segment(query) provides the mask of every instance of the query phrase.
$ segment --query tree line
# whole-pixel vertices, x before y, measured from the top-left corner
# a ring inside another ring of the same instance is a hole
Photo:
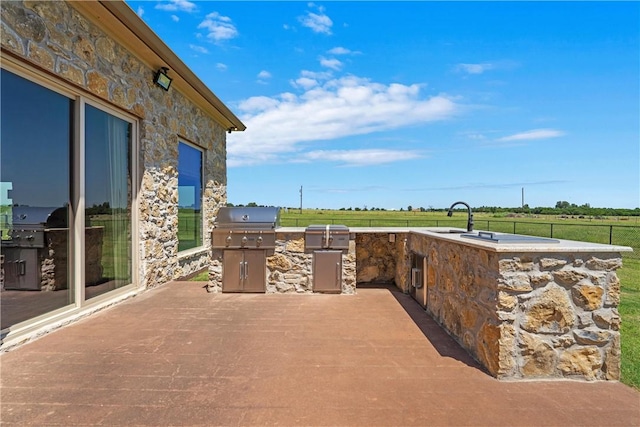
[[[472,207],[473,212],[494,213],[505,213],[543,215],[559,215],[591,217],[628,216],[640,216],[640,208],[628,209],[630,208],[608,208],[592,207],[588,204],[579,205],[565,201],[558,201],[554,207],[537,207],[531,208],[526,204],[521,207],[506,207],[488,206]],[[419,207],[414,207],[410,205],[405,208],[400,206],[399,211],[438,212],[446,212],[449,208]],[[386,211],[386,208],[369,207],[366,205],[363,207],[343,207],[337,210],[344,211]],[[227,206],[248,207],[260,207],[265,205],[259,205],[253,201],[245,205],[228,203]],[[296,207],[289,207],[289,209],[299,209]],[[457,211],[464,208],[456,208]]]

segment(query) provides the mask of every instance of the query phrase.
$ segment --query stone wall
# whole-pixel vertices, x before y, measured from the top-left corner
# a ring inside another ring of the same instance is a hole
[[[500,253],[412,234],[410,241],[411,251],[427,257],[426,285],[427,289],[427,312],[438,322],[493,375],[499,378],[575,378],[591,380],[618,380],[620,375],[620,319],[617,309],[620,292],[619,281],[615,272],[622,264],[620,255],[615,253],[577,253],[573,254],[551,253]]]
[[[313,293],[313,252],[305,251],[304,232],[277,232],[276,237],[276,247],[266,258],[266,293]],[[356,241],[350,240],[348,253],[342,253],[342,277],[341,294],[354,294],[356,290]],[[221,292],[223,276],[223,250],[215,249],[212,252],[212,259],[209,269],[209,281],[208,288],[209,292]]]
[[[177,202],[178,198],[177,175],[178,141],[182,139],[204,148],[204,194],[203,205],[205,236],[203,247],[210,248],[210,232],[218,208],[226,204],[226,164],[225,129],[173,87],[167,92],[153,84],[152,79],[155,71],[74,9],[73,3],[44,1],[6,1],[1,3],[2,14],[1,47],[74,87],[87,91],[113,106],[138,118],[139,134],[138,146],[140,175],[133,184],[139,186],[139,278],[142,285],[152,288],[207,264],[209,252],[205,250],[178,254],[177,225]]]
[[[365,283],[376,282],[391,283],[395,282],[401,289],[406,290],[402,286],[407,281],[403,279],[408,273],[406,267],[410,261],[406,247],[409,235],[409,233],[358,233],[355,238],[357,263],[356,264],[356,278],[358,283]],[[394,236],[392,240],[390,234]]]

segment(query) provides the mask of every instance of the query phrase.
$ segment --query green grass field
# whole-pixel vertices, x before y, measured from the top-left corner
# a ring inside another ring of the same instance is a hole
[[[478,213],[474,217],[476,230],[496,231],[581,241],[629,246],[633,248],[635,252],[623,254],[623,267],[617,272],[621,282],[621,299],[619,310],[622,320],[621,331],[622,365],[621,370],[622,382],[633,387],[640,389],[640,218],[636,217],[600,219],[560,218],[556,216],[531,216],[507,217],[503,214],[497,215]],[[302,226],[313,224],[342,224],[353,227],[388,226],[444,226],[466,228],[467,216],[466,211],[456,211],[452,217],[447,217],[445,212],[370,211],[302,210],[281,211],[281,226]]]
[[[621,369],[622,381],[640,390],[640,259],[627,257],[624,257],[623,266],[618,272],[621,283],[621,301],[619,307],[619,311],[622,319],[621,330],[622,368]]]

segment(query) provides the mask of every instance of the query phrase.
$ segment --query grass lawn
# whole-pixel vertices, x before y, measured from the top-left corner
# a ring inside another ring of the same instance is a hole
[[[206,270],[189,279],[189,281],[199,281],[208,282],[209,278],[209,275],[208,270]]]
[[[622,320],[621,329],[622,366],[621,370],[622,382],[633,387],[640,389],[640,259],[635,258],[625,257],[623,261],[623,267],[617,272],[621,282],[621,301],[619,306],[619,310]]]

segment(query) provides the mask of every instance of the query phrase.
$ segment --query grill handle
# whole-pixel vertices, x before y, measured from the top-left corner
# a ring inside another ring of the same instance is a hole
[[[26,261],[24,260],[18,260],[20,261],[16,261],[18,269],[18,275],[21,276],[25,276],[26,274]]]
[[[242,282],[244,278],[245,274],[244,273],[245,264],[244,262],[240,262],[240,266],[239,275],[240,282]]]
[[[325,230],[325,248],[329,248],[330,242],[330,226],[331,225],[327,224]]]
[[[244,264],[244,274],[245,272],[244,279],[247,280],[248,280],[249,277],[248,262],[245,261]]]
[[[341,271],[340,264],[338,261],[336,264],[336,284],[337,282],[340,286],[341,288],[341,279],[340,281],[341,275]]]

